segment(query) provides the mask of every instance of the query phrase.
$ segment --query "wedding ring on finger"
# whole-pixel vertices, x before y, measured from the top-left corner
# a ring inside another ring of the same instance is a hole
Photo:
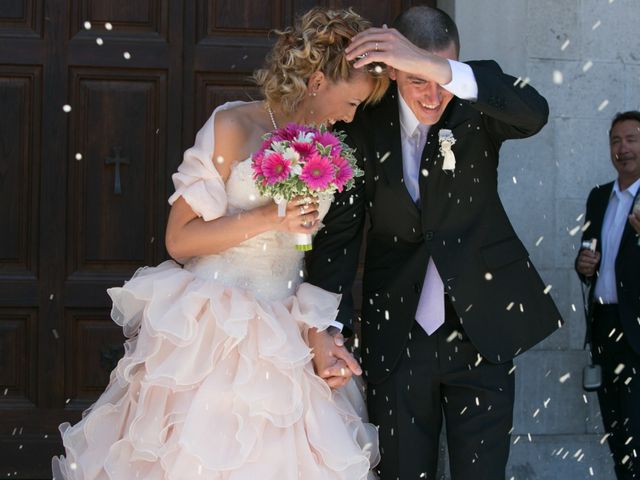
[[[379,50],[379,45],[377,41],[375,44],[375,49],[374,49],[377,53]]]

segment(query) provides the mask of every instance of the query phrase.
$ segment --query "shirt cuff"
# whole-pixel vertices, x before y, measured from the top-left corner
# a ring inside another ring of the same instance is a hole
[[[333,320],[329,325],[330,327],[334,327],[335,328],[341,333],[345,325],[340,322]]]
[[[471,101],[476,101],[478,94],[478,88],[474,73],[471,67],[464,63],[449,59],[448,60],[452,73],[452,80],[448,83],[441,86],[458,97],[458,98]]]

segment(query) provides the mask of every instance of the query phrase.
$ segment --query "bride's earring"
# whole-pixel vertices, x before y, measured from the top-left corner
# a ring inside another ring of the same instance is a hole
[[[314,97],[318,96],[316,91],[314,91],[310,93],[309,96]],[[312,117],[315,113],[313,109],[312,108],[309,112],[309,113]]]

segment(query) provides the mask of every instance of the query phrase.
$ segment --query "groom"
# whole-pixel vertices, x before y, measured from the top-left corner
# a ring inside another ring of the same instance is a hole
[[[379,467],[382,480],[435,479],[442,418],[444,412],[452,479],[504,479],[509,450],[514,398],[514,358],[552,333],[561,322],[559,313],[509,221],[497,193],[497,171],[500,147],[505,140],[533,136],[547,121],[548,105],[534,89],[503,73],[495,61],[458,62],[459,42],[456,25],[448,15],[437,9],[422,6],[408,9],[395,20],[393,29],[373,28],[353,38],[346,57],[362,69],[375,62],[386,63],[391,79],[396,81],[380,104],[359,111],[352,124],[336,127],[346,130],[365,171],[364,183],[335,200],[316,239],[307,263],[309,282],[344,295],[338,320],[348,327],[354,322],[351,289],[358,263],[365,213],[369,215],[363,283],[362,325],[362,362],[367,381],[370,420],[379,426],[382,460]],[[317,351],[316,366],[321,375],[331,360]]]

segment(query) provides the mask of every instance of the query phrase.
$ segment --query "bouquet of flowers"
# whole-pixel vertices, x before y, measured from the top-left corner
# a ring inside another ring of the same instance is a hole
[[[330,132],[323,126],[316,128],[308,126],[289,124],[264,135],[262,147],[252,155],[252,166],[257,187],[262,195],[273,198],[278,205],[279,216],[284,216],[287,202],[297,196],[317,198],[319,194],[331,194],[350,189],[354,183],[354,178],[364,174],[357,166],[353,150],[344,143],[345,134],[341,132]],[[298,234],[296,249],[306,251],[311,249],[311,234]]]

